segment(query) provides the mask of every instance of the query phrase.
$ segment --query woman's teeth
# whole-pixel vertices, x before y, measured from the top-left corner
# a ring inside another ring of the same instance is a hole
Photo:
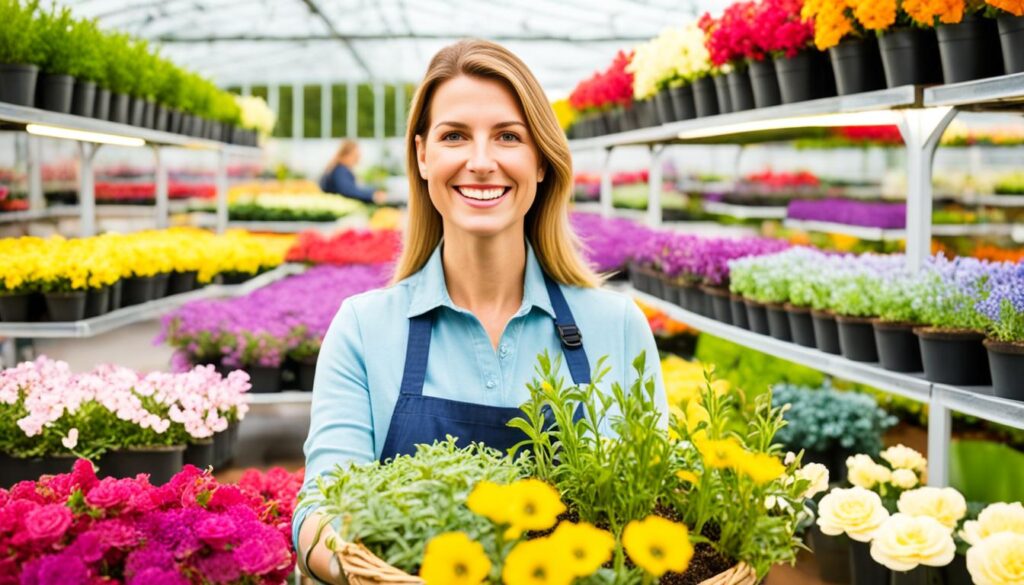
[[[465,187],[461,187],[457,190],[464,196],[478,200],[491,200],[499,198],[505,193],[506,189],[504,188],[482,189],[469,188]]]

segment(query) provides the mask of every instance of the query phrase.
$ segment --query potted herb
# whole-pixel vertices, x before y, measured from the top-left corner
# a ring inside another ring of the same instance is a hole
[[[43,50],[40,61],[41,74],[38,81],[36,103],[38,107],[60,113],[69,113],[71,109],[75,80],[71,73],[74,69],[74,62],[77,58],[77,48],[70,34],[76,24],[69,8],[54,5],[49,12],[42,12],[38,18],[39,38]]]
[[[102,36],[102,49],[100,53],[104,61],[106,87],[111,93],[111,97],[107,120],[117,123],[127,124],[129,120],[131,98],[130,93],[134,86],[133,75],[134,71],[130,62],[132,40],[127,34],[119,33],[108,33]],[[98,103],[102,105],[102,100]]]
[[[78,20],[72,23],[67,33],[67,43],[74,47],[68,71],[75,80],[71,110],[73,114],[86,117],[93,117],[96,109],[96,99],[97,83],[103,80],[104,69],[101,54],[101,35],[94,20]]]
[[[894,278],[888,278],[880,281],[875,291],[874,302],[877,317],[871,321],[881,364],[887,370],[901,372],[919,372],[923,370],[920,345],[912,330],[921,323],[917,300],[921,295],[920,280],[904,275],[900,275]]]
[[[38,0],[3,0],[0,4],[0,22],[5,23],[0,29],[0,101],[22,106],[33,107],[39,70],[38,64],[44,49],[40,35]]]

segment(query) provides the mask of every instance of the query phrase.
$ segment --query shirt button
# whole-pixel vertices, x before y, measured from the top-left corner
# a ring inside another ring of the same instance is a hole
[[[499,348],[499,353],[500,357],[504,358],[508,356],[510,349],[509,351],[509,346],[506,344],[502,344]]]
[[[492,389],[497,385],[495,378],[491,377],[487,379],[486,383],[486,387]]]

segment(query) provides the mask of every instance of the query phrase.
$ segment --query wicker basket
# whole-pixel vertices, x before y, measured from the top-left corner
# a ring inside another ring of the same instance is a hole
[[[386,584],[423,585],[423,581],[418,577],[410,575],[389,565],[360,544],[354,543],[345,543],[337,551],[341,565],[350,585],[381,585]],[[726,571],[704,581],[699,585],[757,585],[756,574],[752,568],[744,563],[740,563]]]

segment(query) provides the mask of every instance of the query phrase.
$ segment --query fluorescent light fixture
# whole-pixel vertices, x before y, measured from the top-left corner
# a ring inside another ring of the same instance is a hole
[[[110,134],[77,130],[53,126],[36,124],[29,124],[25,127],[27,132],[34,135],[56,138],[132,147],[140,147],[146,145],[143,139]]]
[[[818,127],[896,125],[902,119],[898,111],[887,109],[845,113],[797,116],[786,118],[776,118],[746,122],[728,123],[683,131],[678,134],[678,139],[695,139],[772,130]]]

